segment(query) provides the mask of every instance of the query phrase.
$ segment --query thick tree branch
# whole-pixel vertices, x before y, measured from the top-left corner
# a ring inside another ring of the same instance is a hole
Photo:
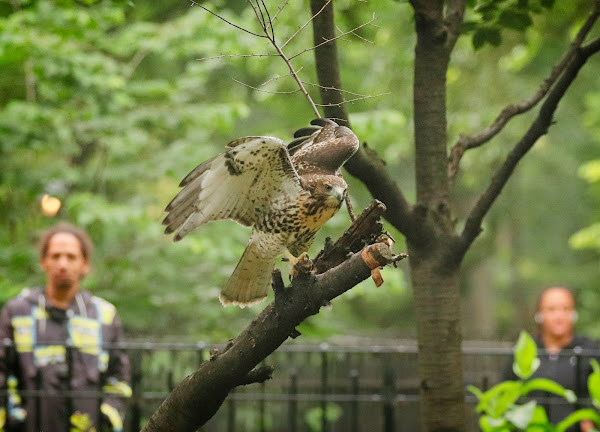
[[[581,69],[589,58],[600,50],[600,39],[596,39],[573,53],[573,57],[558,81],[548,94],[541,107],[538,115],[522,138],[509,153],[505,161],[493,177],[491,182],[471,211],[460,237],[457,253],[462,256],[481,231],[481,224],[483,219],[509,179],[517,164],[541,136],[546,134],[553,121],[553,116],[561,100]]]
[[[447,3],[445,18],[448,35],[447,45],[451,51],[460,35],[466,7],[466,0],[449,0]]]
[[[196,372],[186,378],[175,388],[150,419],[142,432],[194,432],[215,414],[231,390],[238,386],[266,379],[270,376],[270,369],[253,369],[290,337],[299,336],[296,327],[306,318],[319,312],[322,306],[368,277],[379,268],[402,259],[407,255],[393,255],[390,241],[383,240],[363,248],[361,252],[352,254],[340,264],[320,274],[300,272],[289,287],[284,288],[280,277],[274,279],[275,298],[246,329],[225,348],[222,353],[215,352],[210,360],[204,362]],[[371,223],[371,230],[365,230],[366,222],[371,217],[362,215],[357,220],[362,229],[349,229],[355,235],[350,244],[360,243],[358,236],[368,233],[368,238],[381,228]],[[369,208],[370,212],[383,210],[377,204]],[[320,266],[319,262],[327,258],[319,256],[315,261],[315,266]]]
[[[548,93],[556,81],[566,69],[578,49],[579,49],[600,15],[600,2],[596,2],[594,10],[590,14],[571,44],[570,48],[533,95],[526,99],[520,102],[506,106],[496,118],[493,123],[484,130],[475,135],[470,136],[466,135],[461,135],[458,141],[452,148],[450,152],[448,167],[448,175],[451,181],[453,181],[458,171],[460,161],[466,151],[480,146],[486,143],[502,131],[508,122],[516,116],[527,112],[537,105]]]
[[[341,124],[350,126],[347,112],[345,108],[338,62],[333,3],[326,0],[311,0],[311,9],[314,16],[313,22],[313,37],[315,48],[315,59],[322,105],[326,117],[335,119]],[[384,217],[397,229],[405,235],[409,236],[411,232],[411,207],[396,183],[386,171],[385,162],[365,145],[344,165],[348,172],[365,184],[373,197],[385,203],[387,210]]]

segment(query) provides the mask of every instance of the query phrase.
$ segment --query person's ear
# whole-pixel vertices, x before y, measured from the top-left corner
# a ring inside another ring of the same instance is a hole
[[[89,259],[86,258],[84,262],[84,265],[82,269],[82,276],[87,276],[89,273],[91,269]]]
[[[45,272],[47,272],[47,268],[46,261],[45,257],[41,257],[39,260],[39,264],[41,269]]]
[[[540,312],[536,312],[536,314],[534,316],[534,320],[537,324],[541,324],[543,320],[543,314]]]

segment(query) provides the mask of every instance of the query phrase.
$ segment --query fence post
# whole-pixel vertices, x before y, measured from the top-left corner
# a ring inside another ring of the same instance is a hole
[[[137,431],[141,430],[141,414],[140,397],[142,394],[142,388],[141,384],[142,378],[142,360],[144,352],[140,349],[133,352],[129,355],[131,367],[131,378],[132,398],[130,412],[131,413],[130,426],[130,431]]]
[[[290,386],[289,393],[288,416],[288,428],[289,432],[297,432],[297,406],[298,384],[297,385],[298,377],[298,372],[296,368],[292,368],[290,371]]]
[[[235,401],[234,401],[232,396],[236,389],[232,389],[227,400],[227,408],[228,406],[227,415],[227,428],[228,432],[235,432]]]
[[[359,371],[356,369],[352,369],[350,373],[351,385],[351,393],[353,397],[351,404],[351,432],[358,432],[359,429],[358,424],[358,415],[359,405],[358,401],[359,391]]]
[[[384,363],[383,384],[383,395],[384,399],[383,404],[384,430],[386,432],[395,432],[394,409],[394,403],[395,383],[394,385],[395,378],[390,358],[391,354],[382,353],[383,363]]]
[[[266,421],[265,423],[266,406],[265,395],[266,385],[264,381],[260,384],[261,393],[261,397],[259,400],[259,405],[260,419],[259,428],[260,432],[265,432],[266,430]],[[262,365],[264,365],[265,364],[263,360]]]
[[[7,371],[6,372],[13,370],[15,366],[17,361],[16,354],[16,350],[12,340],[8,338],[3,338],[3,346],[5,354]],[[5,394],[5,410],[7,418],[10,412],[10,408],[11,404],[10,399],[10,393],[8,383],[6,383],[6,389],[2,389],[0,394]]]
[[[35,423],[37,432],[42,430],[41,423],[41,410],[42,402],[41,404],[42,392],[42,375],[39,366],[36,370],[35,381],[35,391],[36,389],[35,398],[35,417],[36,415]]]
[[[72,395],[73,388],[72,384],[73,374],[73,346],[72,342],[69,338],[65,344],[66,351],[67,369],[67,391],[68,393],[66,407],[66,424],[69,428],[71,424],[71,416],[73,413],[73,393]]]
[[[575,359],[575,388],[574,390],[577,397],[575,404],[575,409],[580,409],[582,406],[580,401],[582,394],[582,383],[580,382],[581,376],[581,365],[582,347],[576,346],[573,351]]]
[[[328,383],[328,352],[329,346],[327,343],[323,343],[320,345],[321,351],[321,397],[322,395],[321,403],[321,407],[322,413],[321,422],[322,426],[321,428],[322,432],[328,432],[327,405]]]

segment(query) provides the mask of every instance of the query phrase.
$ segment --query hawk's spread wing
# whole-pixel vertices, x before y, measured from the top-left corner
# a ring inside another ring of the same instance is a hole
[[[215,220],[224,219],[232,219],[244,225],[253,225],[259,217],[273,207],[274,203],[296,199],[301,190],[299,177],[291,162],[285,143],[278,138],[265,136],[263,137],[244,137],[231,142],[226,146],[231,149],[201,164],[186,176],[180,184],[183,188],[164,210],[169,213],[163,221],[167,234],[177,231],[173,241],[178,241],[199,225]]]
[[[300,176],[313,173],[332,174],[338,175],[343,164],[358,150],[359,142],[355,134],[347,127],[341,126],[329,119],[320,118],[310,121],[315,126],[300,129],[294,134],[295,140],[288,144],[288,149],[294,166]]]

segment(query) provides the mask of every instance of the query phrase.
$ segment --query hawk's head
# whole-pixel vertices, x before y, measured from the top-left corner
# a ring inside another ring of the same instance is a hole
[[[343,178],[335,175],[315,175],[311,176],[307,176],[302,180],[305,180],[303,185],[310,193],[312,199],[320,203],[324,207],[339,208],[346,195],[347,185]]]

